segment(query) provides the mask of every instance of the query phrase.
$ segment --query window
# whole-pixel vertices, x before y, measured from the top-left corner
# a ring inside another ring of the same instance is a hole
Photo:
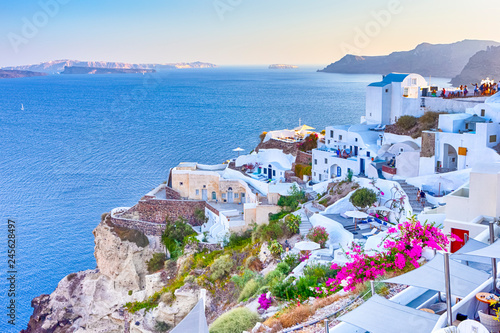
[[[328,144],[330,144],[330,140],[328,140]]]
[[[417,79],[416,78],[412,78],[411,80],[411,84],[413,85],[417,85]]]
[[[466,123],[465,125],[465,129],[468,130],[469,128],[469,123]]]
[[[317,165],[317,159],[314,159],[314,164]]]
[[[179,185],[182,186],[183,186],[183,182],[180,182]]]
[[[484,117],[485,115],[485,109],[481,109],[481,117]]]
[[[245,193],[241,193],[241,197],[243,198],[247,195]]]
[[[239,194],[238,193],[234,193],[234,198],[238,198],[239,196]]]
[[[370,153],[368,150],[366,153],[367,158],[368,157],[370,157]]]
[[[342,139],[342,135],[339,135],[339,139],[341,142]]]
[[[212,193],[212,200],[216,200],[217,198],[216,193],[214,190]]]
[[[404,152],[404,148],[401,147],[400,149],[400,153],[403,153]]]
[[[323,180],[322,179],[322,175],[320,173],[319,175],[319,181]]]
[[[226,197],[226,193],[222,193],[222,198],[225,199]]]
[[[325,164],[328,164],[328,160],[329,159],[325,158]]]
[[[267,174],[267,168],[262,169],[264,170],[264,174]]]
[[[358,142],[358,138],[355,138],[355,142]]]
[[[385,92],[388,93],[389,91],[389,89],[385,89]]]
[[[314,172],[314,176],[316,176],[316,172]]]
[[[277,171],[273,170],[273,176],[276,176],[276,172]]]
[[[495,143],[497,140],[497,136],[495,135],[491,135],[489,139],[490,144],[491,143]]]
[[[197,197],[199,194],[199,189],[197,189],[195,190]]]
[[[334,131],[332,130],[330,130],[330,137],[333,138],[334,136]]]
[[[203,185],[204,190],[206,187],[206,185]]]

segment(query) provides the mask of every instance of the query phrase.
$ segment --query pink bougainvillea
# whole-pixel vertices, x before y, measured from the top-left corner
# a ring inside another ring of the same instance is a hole
[[[318,243],[324,249],[325,245],[329,238],[329,235],[325,228],[321,226],[316,226],[310,230],[307,236],[307,238],[314,242]]]
[[[388,236],[383,242],[382,246],[384,250],[374,255],[367,255],[361,246],[353,243],[352,249],[345,254],[352,260],[341,267],[335,264],[331,265],[331,269],[339,269],[337,276],[328,280],[326,284],[329,287],[335,287],[340,285],[344,281],[346,285],[344,289],[347,291],[354,290],[356,285],[383,276],[389,271],[400,272],[419,267],[418,261],[421,257],[423,248],[427,247],[438,250],[444,249],[453,240],[461,241],[456,235],[446,236],[440,229],[430,224],[422,224],[414,218],[409,221],[400,224],[394,227],[388,229]]]

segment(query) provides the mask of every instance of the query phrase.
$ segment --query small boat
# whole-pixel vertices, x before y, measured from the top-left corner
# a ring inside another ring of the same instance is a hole
[[[24,111],[24,107],[22,103],[21,106],[21,111]]]

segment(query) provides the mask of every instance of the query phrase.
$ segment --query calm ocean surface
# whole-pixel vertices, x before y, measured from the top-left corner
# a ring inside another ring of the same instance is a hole
[[[43,293],[51,293],[63,277],[72,272],[95,268],[92,231],[99,222],[101,214],[119,206],[132,206],[144,194],[166,179],[170,168],[182,161],[196,161],[204,163],[219,163],[234,155],[232,149],[240,146],[248,152],[256,146],[262,131],[297,127],[300,119],[304,123],[322,130],[328,124],[357,124],[365,109],[365,91],[367,83],[381,79],[380,75],[347,75],[316,73],[314,68],[294,70],[272,70],[256,68],[227,68],[170,71],[148,75],[60,75],[18,79],[0,80],[0,196],[1,240],[0,332],[16,332],[24,328],[32,312],[31,299]],[[18,323],[14,329],[6,324],[6,315],[7,217],[17,222],[17,283]]]

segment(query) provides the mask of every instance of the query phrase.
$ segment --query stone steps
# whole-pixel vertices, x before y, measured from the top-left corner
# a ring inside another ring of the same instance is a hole
[[[306,219],[303,218],[299,227],[299,230],[300,234],[304,236],[308,234],[309,230],[313,227],[308,218]]]
[[[425,207],[431,207],[432,205],[426,201],[423,207],[421,203],[422,202],[418,202],[417,199],[418,188],[414,186],[407,183],[403,180],[398,180],[397,182],[399,183],[401,187],[408,197],[411,206],[414,214],[418,214],[422,212],[423,211]]]

